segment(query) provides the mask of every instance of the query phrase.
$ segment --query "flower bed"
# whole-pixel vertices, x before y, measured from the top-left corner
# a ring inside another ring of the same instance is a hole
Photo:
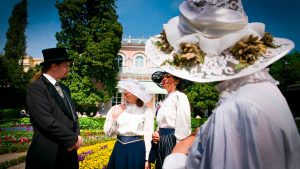
[[[26,152],[28,149],[32,138],[33,132],[34,131],[28,130],[7,130],[3,131],[0,131],[0,154],[18,152]],[[101,130],[81,130],[81,135],[84,139],[84,143],[83,146],[87,146],[109,141],[113,140],[112,139],[111,137],[107,137]]]
[[[32,131],[0,131],[1,138],[0,139],[0,154],[16,152],[23,152],[27,151],[31,141],[33,133]]]
[[[78,154],[79,164],[81,169],[105,169],[107,166],[109,159],[110,156],[113,149],[114,143],[115,145],[115,140],[106,142],[102,143],[99,143],[91,146],[87,146],[83,147],[78,150]]]

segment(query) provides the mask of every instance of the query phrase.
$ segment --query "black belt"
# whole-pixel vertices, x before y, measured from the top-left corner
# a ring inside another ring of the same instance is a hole
[[[144,139],[143,138],[142,136],[123,136],[117,135],[117,139],[120,143],[125,144],[126,144],[139,141]]]
[[[160,136],[165,135],[174,135],[175,131],[175,129],[171,128],[159,128],[159,135],[162,135]]]

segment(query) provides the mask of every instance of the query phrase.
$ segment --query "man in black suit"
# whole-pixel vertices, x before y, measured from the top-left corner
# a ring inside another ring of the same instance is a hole
[[[26,169],[60,169],[79,168],[77,150],[81,145],[83,141],[82,137],[80,135],[80,130],[77,116],[73,102],[72,102],[69,88],[58,82],[58,80],[66,78],[69,71],[70,61],[69,56],[65,48],[51,48],[43,50],[44,62],[41,63],[42,71],[33,83],[28,87],[27,96],[27,101],[30,118],[31,123],[34,129],[34,133],[31,144],[27,153],[26,164]]]

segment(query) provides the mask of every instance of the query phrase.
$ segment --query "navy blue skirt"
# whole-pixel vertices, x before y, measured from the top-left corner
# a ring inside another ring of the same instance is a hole
[[[118,136],[118,141],[115,143],[113,151],[110,157],[109,163],[108,164],[107,169],[144,169],[145,165],[145,153],[146,153],[144,140],[142,140],[140,136]]]
[[[176,144],[176,138],[174,134],[175,133],[175,129],[165,128],[159,128],[160,141],[158,143],[158,157],[155,164],[155,168],[157,169],[161,169],[164,161],[165,157],[172,153],[172,151]]]

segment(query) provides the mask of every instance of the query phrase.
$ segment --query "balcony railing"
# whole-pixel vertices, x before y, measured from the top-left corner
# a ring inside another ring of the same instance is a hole
[[[119,68],[120,71],[118,72],[121,74],[132,74],[145,75],[149,75],[157,71],[161,71],[163,70],[159,67],[130,67],[124,66]]]

